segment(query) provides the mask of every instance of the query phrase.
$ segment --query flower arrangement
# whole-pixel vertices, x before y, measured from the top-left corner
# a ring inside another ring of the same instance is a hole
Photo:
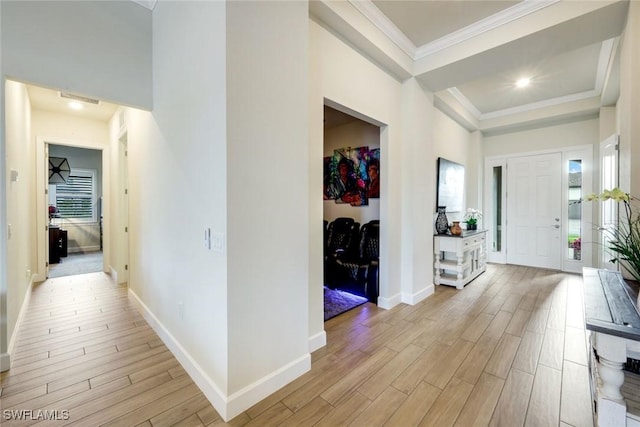
[[[580,250],[581,248],[581,238],[578,238],[572,242],[571,246],[573,249]]]
[[[482,212],[476,209],[468,208],[463,218],[463,220],[467,225],[467,229],[472,230],[477,229],[477,226],[478,220],[482,218]]]
[[[599,195],[591,194],[586,197],[586,201],[593,201],[597,200],[604,201],[611,200],[621,203],[624,208],[624,213],[620,215],[620,219],[615,228],[603,228],[601,230],[608,239],[609,249],[613,252],[614,256],[611,262],[620,262],[636,281],[640,281],[640,213],[634,213],[631,204],[633,197],[629,194],[617,188],[610,190],[606,190]]]

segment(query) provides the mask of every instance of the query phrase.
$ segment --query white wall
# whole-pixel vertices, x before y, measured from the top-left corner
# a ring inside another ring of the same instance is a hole
[[[380,147],[380,128],[359,120],[324,130],[324,157],[332,156],[335,149],[350,147],[355,148],[364,146],[368,146],[370,150],[375,149]],[[380,198],[368,199],[368,205],[364,206],[353,206],[343,203],[335,203],[335,200],[324,200],[323,205],[323,211],[324,219],[330,222],[339,217],[349,217],[360,223],[361,225],[380,218]],[[380,173],[385,173],[381,169]]]
[[[614,105],[609,107],[604,107],[600,108],[599,121],[599,140],[602,141],[614,134],[619,133],[619,127],[617,117],[617,109]]]
[[[225,98],[225,49],[226,43],[225,2],[158,2],[153,13],[153,114],[127,108],[126,119],[128,136],[130,260],[129,281],[130,289],[155,317],[164,333],[163,338],[175,339],[172,351],[180,350],[196,370],[189,373],[202,375],[206,383],[198,382],[209,399],[222,411],[228,391],[228,308],[226,255],[205,248],[204,233],[208,227],[214,232],[225,232],[227,204]],[[112,153],[118,142],[112,122]]]
[[[640,72],[640,5],[636,2],[630,2],[627,23],[621,42],[621,57],[620,96],[617,109],[619,113],[620,127],[620,187],[636,196],[640,193],[640,168],[633,166],[633,162],[640,157],[640,145],[637,141],[640,137],[640,106],[637,101],[640,94],[640,83],[637,77]]]
[[[423,91],[415,79],[409,79],[403,83],[402,123],[403,129],[403,142],[401,152],[402,170],[401,168],[403,208],[399,213],[402,217],[402,223],[407,225],[402,228],[402,301],[412,304],[416,303],[434,292],[433,275],[433,241],[434,227],[431,219],[434,209],[435,191],[436,187],[435,156],[437,141],[443,139],[434,133],[437,111],[433,107],[433,94]]]
[[[3,74],[10,78],[51,88],[65,90],[110,101],[147,109],[152,109],[151,79],[151,11],[131,1],[83,1],[77,2],[55,1],[1,1],[2,19],[1,25],[2,39]]]
[[[18,181],[8,180],[6,189],[7,195],[6,204],[8,229],[6,278],[9,285],[6,294],[6,335],[7,339],[11,339],[8,351],[15,338],[15,329],[19,314],[35,271],[37,256],[35,212],[35,185],[34,181],[35,161],[35,144],[30,130],[31,116],[30,105],[26,89],[23,84],[7,81],[5,87],[5,99],[7,111],[12,113],[7,115],[6,128],[6,167],[9,172],[14,171],[18,174]],[[4,327],[0,335],[5,333]]]
[[[495,156],[506,156],[515,154],[557,149],[566,147],[590,144],[597,144],[599,140],[599,119],[590,119],[588,120],[534,129],[487,137],[483,138],[483,154],[488,157]]]
[[[7,294],[8,289],[7,274],[7,212],[6,203],[1,203],[0,206],[0,372],[8,370],[10,366],[10,356],[8,350],[9,335],[8,331]],[[6,159],[6,146],[5,137],[6,133],[5,110],[5,79],[3,71],[3,63],[2,56],[0,53],[0,159]],[[6,162],[0,160],[0,201],[7,201],[7,177]],[[2,8],[0,5],[0,23],[2,19]]]
[[[308,288],[309,214],[307,200],[307,190],[309,183],[308,156],[308,4],[303,1],[293,2],[228,2],[227,7],[227,219],[229,352],[229,394],[238,394],[237,400],[249,403],[277,384],[284,385],[311,367],[308,349]],[[259,384],[274,376],[272,385],[265,387]]]
[[[480,207],[478,203],[477,187],[479,166],[482,160],[478,153],[481,147],[477,138],[473,138],[469,132],[439,110],[435,110],[433,124],[433,132],[435,144],[435,158],[432,162],[433,172],[437,182],[437,158],[442,157],[448,160],[461,164],[465,166],[465,207],[474,208]],[[447,213],[448,222],[455,220],[462,220],[463,212],[453,213]],[[432,215],[435,223],[435,215],[437,204],[437,191],[433,199],[433,208]]]

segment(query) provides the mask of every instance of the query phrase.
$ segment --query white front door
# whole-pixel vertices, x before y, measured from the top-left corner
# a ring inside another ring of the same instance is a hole
[[[561,245],[561,152],[541,155],[527,156],[509,159],[507,165],[507,263],[560,270],[562,266]]]

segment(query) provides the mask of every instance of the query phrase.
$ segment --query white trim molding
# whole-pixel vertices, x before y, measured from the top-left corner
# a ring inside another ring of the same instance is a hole
[[[522,105],[515,107],[483,113],[455,86],[446,90],[471,114],[478,120],[484,120],[498,118],[531,111],[557,105],[601,96],[603,90],[606,74],[610,67],[615,55],[618,38],[613,38],[602,42],[593,89],[569,95],[552,98],[537,102]]]
[[[390,309],[394,307],[402,302],[402,295],[399,293],[389,298],[382,297],[378,297],[378,299],[377,303],[378,307],[385,309]]]
[[[375,26],[381,31],[395,44],[411,58],[415,60],[416,47],[410,39],[383,13],[379,9],[371,0],[364,1],[360,0],[348,0],[350,4],[356,8],[361,13]]]
[[[34,275],[32,274],[29,280],[29,284],[27,288],[25,296],[19,312],[18,316],[13,332],[8,344],[8,353],[13,354],[18,335],[22,325],[31,297],[32,292]]]
[[[559,2],[561,0],[524,0],[513,6],[496,13],[459,30],[428,43],[418,47],[385,15],[379,10],[371,0],[350,0],[348,1],[395,44],[414,60],[418,60],[465,41],[538,11]]]
[[[434,283],[430,285],[419,291],[415,293],[411,294],[401,293],[401,302],[411,305],[414,305],[419,303],[434,293],[435,289]]]
[[[415,60],[422,59],[440,51],[446,49],[487,32],[500,27],[559,2],[561,0],[524,0],[511,7],[496,13],[461,29],[440,38],[434,41],[418,47],[414,55]]]
[[[17,320],[8,344],[7,353],[0,354],[0,373],[9,370],[11,365],[11,354],[13,353],[17,338],[29,304],[35,277],[35,274],[31,274],[29,278],[29,282],[24,299],[18,314]]]
[[[8,353],[4,353],[0,354],[0,372],[4,372],[9,370],[10,368],[10,354]]]
[[[324,330],[320,332],[309,337],[308,342],[309,340],[309,352],[311,353],[325,346],[326,346],[327,341],[326,337],[326,333]]]
[[[179,342],[150,310],[131,288],[129,288],[129,295],[138,308],[145,319],[176,358],[185,370],[225,421],[233,418],[311,369],[311,357],[309,353],[304,355],[229,396],[206,374],[202,368]]]

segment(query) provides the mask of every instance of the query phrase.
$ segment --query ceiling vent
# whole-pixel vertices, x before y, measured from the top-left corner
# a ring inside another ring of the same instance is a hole
[[[73,94],[66,92],[60,92],[60,97],[69,99],[79,101],[96,105],[100,105],[100,101],[96,99],[89,98],[78,95]]]

